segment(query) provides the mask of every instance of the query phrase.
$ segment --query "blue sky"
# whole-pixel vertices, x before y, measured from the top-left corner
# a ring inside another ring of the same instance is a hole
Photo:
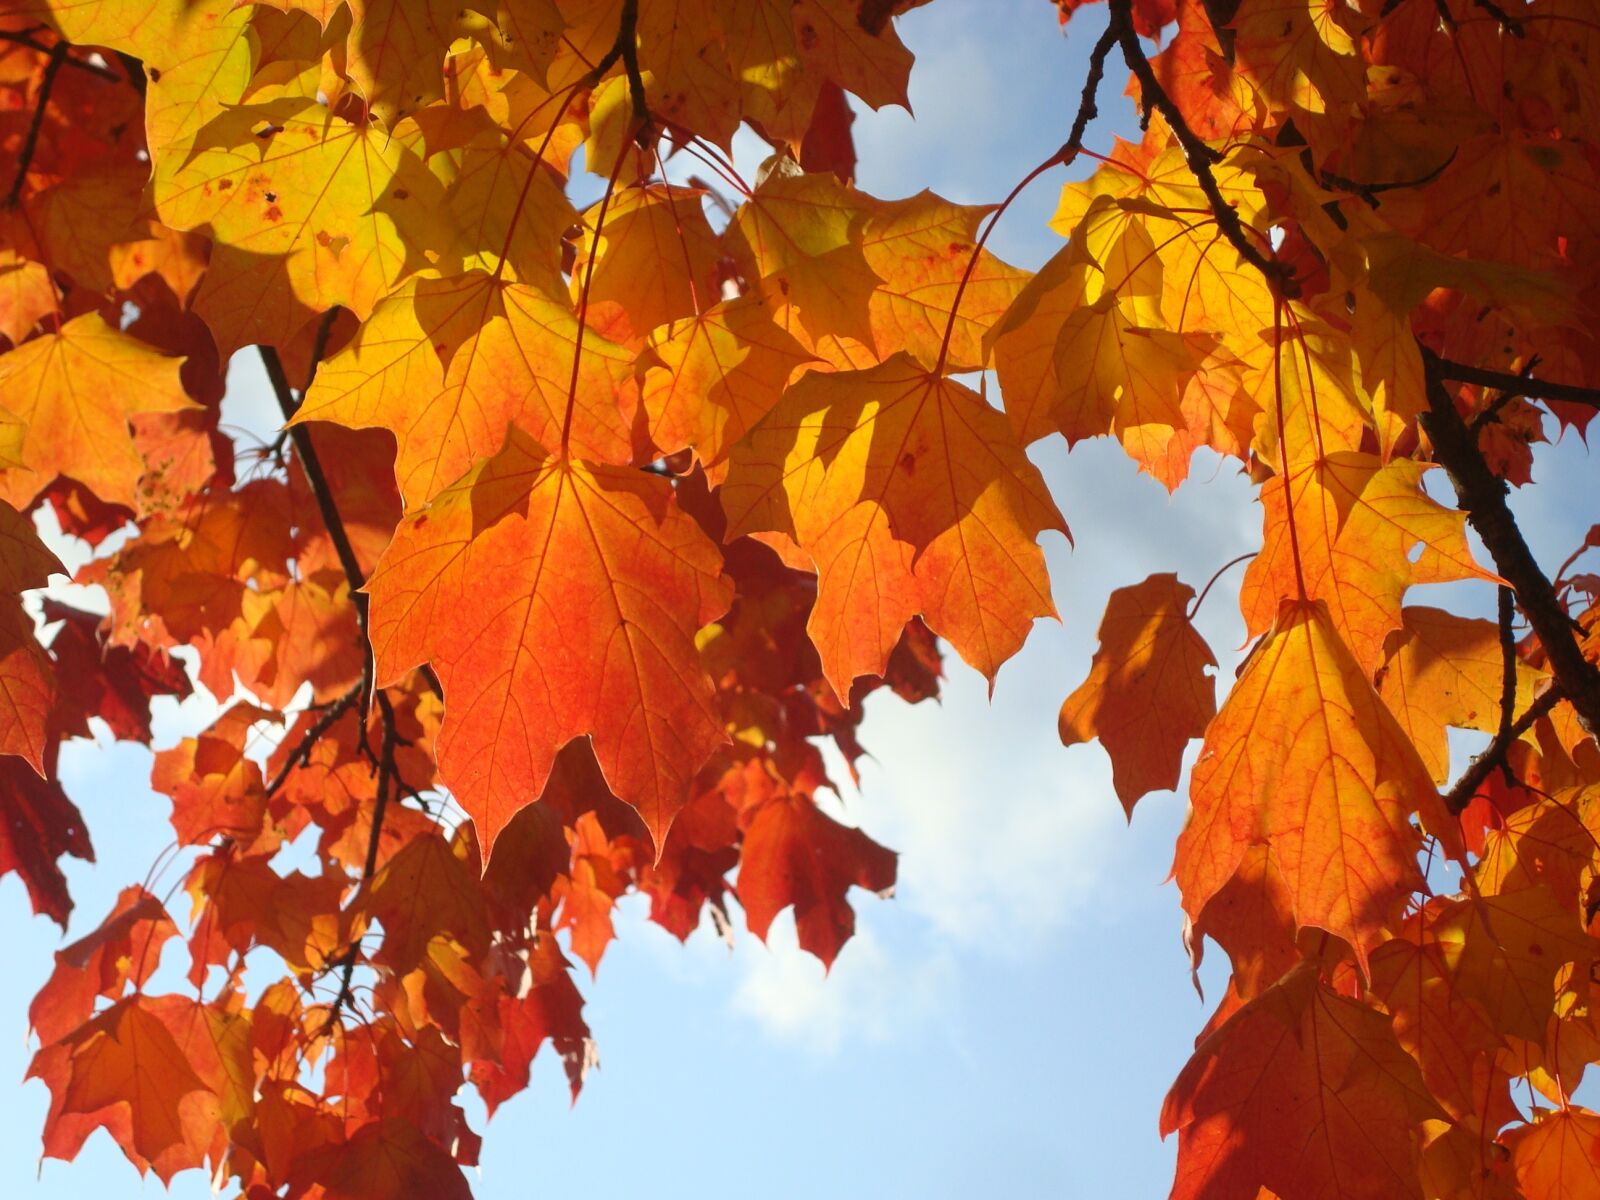
[[[828,976],[795,946],[792,920],[780,918],[766,947],[739,928],[732,952],[707,927],[682,948],[629,901],[596,982],[582,981],[602,1063],[574,1108],[549,1052],[538,1059],[529,1091],[506,1105],[488,1129],[474,1189],[484,1200],[581,1189],[597,1195],[832,1197],[1140,1197],[1166,1194],[1175,1148],[1155,1136],[1160,1102],[1209,1012],[1191,987],[1176,890],[1164,882],[1185,804],[1178,794],[1150,795],[1126,824],[1100,747],[1061,748],[1054,728],[1060,700],[1086,675],[1107,593],[1171,569],[1198,589],[1220,565],[1259,542],[1259,510],[1237,469],[1201,455],[1190,480],[1171,498],[1104,440],[1067,452],[1057,439],[1034,450],[1077,541],[1046,537],[1060,622],[1040,622],[1023,652],[1002,670],[991,703],[983,681],[951,655],[943,703],[910,707],[883,693],[869,699],[861,792],[847,788],[838,812],[901,852],[899,891],[887,902],[855,892],[860,931]],[[945,0],[902,19],[902,35],[919,57],[910,85],[916,120],[899,111],[863,115],[856,125],[863,188],[889,198],[928,187],[956,201],[995,201],[1065,138],[1100,15],[1090,10],[1064,39],[1045,0]],[[134,747],[78,744],[63,754],[62,773],[89,821],[101,863],[67,867],[78,906],[74,937],[98,922],[122,885],[142,877],[169,837],[166,800],[148,792],[149,753]],[[35,1165],[48,1093],[37,1081],[15,1091],[0,1122],[0,1194],[19,1200],[136,1194],[138,1179],[107,1135],[95,1134],[76,1163]],[[25,1009],[61,942],[52,923],[27,919],[24,890],[11,877],[0,883],[9,954],[0,994],[0,1079],[20,1080],[30,1057]],[[1559,562],[1583,534],[1566,511],[1597,511],[1595,472],[1583,446],[1572,438],[1544,458],[1541,478],[1562,478],[1564,511],[1531,495],[1520,500],[1542,562]],[[1046,227],[1064,171],[1040,179],[1007,214],[990,246],[1018,265],[1037,267],[1060,243]],[[1198,619],[1229,680],[1243,640],[1235,568],[1212,591]],[[254,359],[235,365],[226,420],[261,430],[273,423]],[[182,706],[158,700],[161,746],[204,726],[215,709],[203,696]],[[1112,70],[1093,147],[1137,132]],[[1489,588],[1416,592],[1414,600],[1488,612]],[[208,1196],[209,1182],[193,1171],[174,1183],[175,1197]],[[1203,977],[1213,998],[1224,983],[1215,952]]]

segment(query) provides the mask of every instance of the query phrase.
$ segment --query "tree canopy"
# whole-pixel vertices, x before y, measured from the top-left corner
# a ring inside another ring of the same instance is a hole
[[[1093,52],[1052,113],[1062,145],[990,206],[858,190],[852,113],[906,102],[912,57],[895,31],[903,0],[2,0],[0,26],[0,872],[18,873],[37,912],[67,927],[66,858],[93,859],[91,831],[59,780],[60,746],[97,728],[149,744],[152,699],[206,689],[226,706],[210,728],[152,755],[190,914],[180,922],[151,880],[127,887],[99,926],[61,951],[29,1014],[50,1099],[43,1153],[67,1160],[103,1128],[141,1173],[201,1169],[246,1200],[465,1197],[480,1143],[457,1099],[469,1085],[493,1114],[549,1043],[577,1097],[595,1050],[570,955],[596,970],[628,892],[676,937],[741,920],[759,938],[791,908],[801,947],[830,964],[854,933],[856,892],[889,893],[897,855],[818,805],[833,749],[853,773],[867,694],[937,697],[947,650],[990,679],[1055,607],[1042,542],[1072,535],[1028,448],[1105,437],[1171,490],[1205,447],[1258,487],[1262,541],[1237,569],[1249,655],[1230,681],[1193,622],[1211,580],[1156,574],[1113,591],[1081,682],[1062,680],[1061,741],[1102,743],[1122,807],[1184,785],[1191,808],[1172,863],[1193,963],[1214,942],[1232,975],[1159,1117],[1179,1145],[1174,1200],[1575,1200],[1600,1193],[1600,1116],[1573,1098],[1600,1045],[1600,573],[1600,523],[1557,565],[1534,557],[1511,501],[1534,483],[1539,442],[1583,434],[1600,401],[1600,14],[1580,0],[1055,0]],[[1042,175],[1092,159],[1054,213],[1061,248],[1033,273],[984,249],[1014,199]],[[228,362],[259,353],[285,423],[276,442],[250,446],[220,422]],[[104,612],[40,594],[63,569],[33,522],[41,512],[94,551],[74,581],[103,590]],[[1103,133],[1098,110],[1124,75],[1144,123],[1136,143]],[[1454,612],[1407,598],[1415,584],[1472,586],[1482,609]],[[765,138],[772,155],[747,179],[731,154],[739,130]],[[150,991],[165,949],[188,955],[187,987]]]

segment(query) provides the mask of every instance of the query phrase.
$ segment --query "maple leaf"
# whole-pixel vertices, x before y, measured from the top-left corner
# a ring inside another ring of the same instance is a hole
[[[623,341],[637,341],[663,324],[693,316],[721,299],[717,276],[719,254],[717,242],[695,191],[659,185],[646,185],[614,193],[605,210],[604,225],[583,239],[573,273],[574,290],[587,287],[587,302],[603,329],[614,325]]]
[[[49,915],[65,930],[72,904],[58,859],[66,855],[93,862],[94,854],[83,817],[54,779],[54,747],[44,762],[44,777],[25,761],[12,755],[0,756],[0,874],[16,871],[24,884],[35,912]]]
[[[397,1118],[389,1118],[362,1125],[348,1140],[325,1146],[300,1157],[294,1175],[304,1184],[315,1183],[329,1200],[401,1200],[421,1193],[447,1200],[470,1200],[471,1193],[459,1167],[447,1150],[423,1134],[412,1122]]]
[[[697,769],[724,738],[692,638],[698,628],[724,613],[731,598],[715,548],[675,506],[668,483],[636,472],[549,458],[532,442],[514,432],[502,452],[474,470],[402,524],[371,581],[373,636],[380,684],[388,685],[422,662],[431,662],[444,687],[447,709],[439,744],[440,774],[475,821],[486,858],[512,814],[539,795],[559,749],[573,737],[590,736],[611,790],[640,811],[659,847]],[[498,600],[481,603],[482,579],[501,580]]]
[[[1546,1114],[1535,1123],[1514,1132],[1513,1157],[1518,1183],[1528,1200],[1574,1200],[1590,1193],[1600,1182],[1600,1116],[1586,1109],[1574,1107]]]
[[[478,462],[501,450],[509,428],[516,427],[544,446],[561,443],[569,393],[575,388],[569,442],[576,454],[595,462],[626,464],[636,458],[629,427],[638,400],[630,355],[587,330],[577,366],[579,321],[566,301],[478,272],[448,280],[419,278],[384,299],[349,347],[322,368],[293,422],[328,421],[355,428],[389,428],[396,436],[395,478],[412,508],[427,502]]]
[[[417,966],[426,954],[428,942],[436,936],[450,936],[478,955],[484,953],[489,943],[489,931],[476,885],[474,865],[464,861],[459,838],[454,844],[438,836],[416,837],[392,857],[373,878],[365,894],[355,902],[358,909],[381,924],[385,933],[378,959],[402,975]]]
[[[159,901],[141,887],[124,888],[110,914],[94,931],[55,953],[55,970],[29,1006],[29,1023],[46,1046],[57,1042],[90,1019],[98,996],[119,999],[125,986],[142,987],[158,967],[162,946],[179,931]]]
[[[990,677],[1023,643],[1034,617],[1055,615],[1036,538],[1045,528],[1066,532],[1065,522],[1001,416],[963,385],[932,375],[904,354],[863,371],[808,374],[793,386],[734,454],[721,497],[729,518],[728,536],[768,529],[795,538],[817,563],[820,591],[809,629],[837,695],[847,696],[852,679],[881,674],[906,622],[918,613],[970,663]]]
[[[670,452],[692,446],[707,471],[723,467],[729,453],[774,405],[794,372],[812,358],[797,340],[776,324],[755,297],[746,297],[713,305],[692,318],[659,327],[650,346],[661,365],[648,371],[642,398],[651,423],[651,435],[657,445]]]
[[[1166,1099],[1161,1118],[1161,1134],[1180,1133],[1175,1200],[1255,1194],[1262,1185],[1278,1195],[1313,1199],[1357,1195],[1398,1200],[1417,1195],[1418,1152],[1411,1126],[1440,1114],[1415,1065],[1396,1040],[1387,1016],[1330,990],[1307,963],[1236,1012],[1202,1041]]]
[[[1201,735],[1216,712],[1214,682],[1206,670],[1217,665],[1208,647],[1190,623],[1189,606],[1195,594],[1174,575],[1156,575],[1138,585],[1113,591],[1098,633],[1100,641],[1089,678],[1063,703],[1058,724],[1062,743],[1069,746],[1098,737],[1113,760],[1114,787],[1130,818],[1135,801],[1148,792],[1177,786],[1182,755],[1190,739]]]
[[[45,757],[49,749],[49,725],[56,699],[56,680],[51,661],[37,641],[32,620],[20,605],[0,596],[0,754],[19,756],[43,776]]]
[[[183,391],[179,376],[181,362],[107,324],[100,316],[91,312],[65,323],[58,333],[42,335],[0,357],[0,392],[5,410],[26,428],[21,440],[19,465],[0,473],[0,500],[24,508],[60,473],[69,474],[105,503],[136,506],[136,485],[144,468],[128,425],[134,413],[174,412],[195,406]]]
[[[150,999],[137,994],[114,1005],[59,1042],[40,1050],[29,1067],[29,1078],[42,1078],[50,1088],[52,1100],[46,1124],[45,1156],[72,1159],[90,1131],[105,1126],[131,1160],[142,1167],[153,1163],[164,1180],[173,1173],[159,1162],[168,1150],[185,1142],[186,1132],[179,1108],[185,1097],[206,1087],[188,1063],[164,1022],[153,1012]]]
[[[764,940],[776,914],[793,905],[799,945],[830,968],[840,949],[855,931],[855,915],[846,898],[852,884],[886,896],[895,883],[897,854],[877,844],[858,829],[846,826],[821,811],[809,796],[779,794],[757,807],[745,832],[737,890],[750,930]]]
[[[1450,773],[1446,726],[1495,733],[1499,726],[1504,670],[1498,627],[1492,622],[1459,617],[1439,609],[1411,605],[1402,611],[1403,629],[1390,635],[1385,663],[1378,680],[1378,690],[1427,765],[1436,782],[1443,783]],[[1540,675],[1519,662],[1516,668],[1515,709],[1525,711]]]
[[[1174,872],[1190,919],[1195,919],[1237,869],[1250,846],[1264,843],[1286,888],[1297,927],[1314,926],[1347,940],[1363,963],[1402,900],[1424,883],[1415,861],[1421,839],[1409,819],[1420,807],[1431,828],[1443,830],[1446,820],[1426,768],[1340,638],[1326,607],[1320,601],[1284,604],[1272,635],[1260,646],[1209,728],[1190,783],[1191,815],[1178,841]]]
[[[161,220],[176,229],[206,231],[214,241],[210,266],[193,303],[209,325],[224,359],[242,344],[286,342],[316,314],[340,304],[364,318],[404,275],[423,265],[414,232],[423,224],[407,214],[425,212],[440,186],[404,144],[378,127],[343,120],[315,102],[290,99],[230,110],[214,118],[197,137],[194,153],[157,171],[152,184]]]
[[[1402,599],[1411,585],[1473,578],[1497,582],[1499,577],[1477,565],[1465,538],[1465,515],[1445,508],[1426,494],[1421,483],[1426,467],[1406,460],[1383,464],[1374,455],[1338,451],[1292,471],[1287,484],[1274,478],[1262,490],[1266,530],[1262,552],[1247,567],[1239,601],[1251,634],[1263,633],[1272,623],[1281,601],[1301,595],[1325,601],[1339,634],[1363,666],[1373,671],[1382,663],[1385,638],[1403,624]]]
[[[869,198],[841,184],[832,174],[791,173],[782,169],[771,172],[737,213],[727,235],[731,251],[752,263],[748,273],[769,294],[776,293],[797,311],[801,330],[813,339],[829,334],[844,334],[870,345],[874,341],[869,303],[881,280],[867,261],[864,246],[866,224],[877,208]]]
[[[220,835],[249,842],[261,828],[266,805],[260,766],[245,753],[257,722],[275,722],[275,713],[244,702],[231,706],[199,738],[185,738],[172,748],[156,753],[150,787],[172,797],[171,822],[182,845],[202,843]]]
[[[1447,969],[1452,973],[1454,992],[1475,1001],[1499,1030],[1535,1040],[1541,1038],[1554,1008],[1556,971],[1574,961],[1585,974],[1600,947],[1584,933],[1574,914],[1546,888],[1537,886],[1463,902],[1440,916],[1434,928]]]

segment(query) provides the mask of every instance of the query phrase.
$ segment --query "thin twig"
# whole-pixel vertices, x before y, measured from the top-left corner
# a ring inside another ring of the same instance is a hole
[[[366,656],[364,679],[378,708],[383,732],[378,764],[377,791],[361,883],[369,882],[375,870],[388,796],[395,775],[394,752],[397,740],[397,723],[395,709],[385,690],[375,685],[369,622],[369,597],[361,589],[367,581],[346,530],[332,490],[306,425],[290,425],[290,436],[347,580]],[[273,347],[262,345],[261,356],[285,421],[292,419],[298,407],[281,360]],[[331,965],[342,965],[342,984],[323,1030],[332,1029],[349,997],[358,948],[353,945]],[[317,365],[313,360],[312,378]]]
[[[1080,96],[1079,106],[1067,139],[1058,152],[1058,159],[1064,165],[1070,164],[1081,150],[1083,140],[1090,122],[1098,116],[1097,93],[1103,79],[1105,63],[1110,51],[1118,42],[1118,30],[1114,23],[1108,25],[1090,55],[1086,77]]]
[[[394,756],[397,740],[393,712],[381,690],[377,694],[384,713],[382,746],[380,750],[375,803],[361,882],[367,884],[375,873],[380,844],[382,827],[392,783],[398,780]],[[341,979],[339,990],[331,1006],[323,1029],[324,1033],[338,1023],[344,1007],[353,1000],[353,979],[360,942],[353,942],[340,957]]]
[[[1494,770],[1500,769],[1510,774],[1506,756],[1511,746],[1531,729],[1538,720],[1546,715],[1565,698],[1559,686],[1551,686],[1534,701],[1523,715],[1501,729],[1483,751],[1473,759],[1461,776],[1443,797],[1446,808],[1454,815],[1462,813]]]
[[[50,50],[32,115],[18,159],[13,182],[0,208],[11,208],[18,202],[37,147],[43,121],[55,80],[64,62],[69,43],[59,40]]]
[[[1520,39],[1525,38],[1526,34],[1521,22],[1512,16],[1494,0],[1474,0],[1476,7],[1483,10],[1500,24],[1503,32]]]
[[[306,731],[265,790],[265,797],[269,799],[279,791],[295,768],[309,763],[311,751],[327,732],[354,703],[363,696],[369,684],[365,674],[362,679],[328,705],[315,721]]]

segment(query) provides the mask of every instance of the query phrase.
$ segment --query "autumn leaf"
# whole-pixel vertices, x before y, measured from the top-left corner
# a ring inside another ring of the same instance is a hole
[[[204,1088],[164,1023],[152,1011],[150,999],[136,995],[111,1007],[63,1040],[39,1051],[30,1067],[30,1077],[42,1078],[51,1090],[52,1103],[46,1123],[45,1155],[71,1160],[92,1129],[105,1126],[131,1160],[140,1165],[156,1164],[164,1180],[172,1174],[158,1164],[165,1151],[184,1144],[186,1132],[179,1108],[185,1097]]]
[[[584,331],[577,369],[579,321],[566,301],[479,272],[451,279],[420,278],[388,296],[378,307],[349,348],[321,369],[294,422],[329,421],[353,428],[385,428],[394,433],[398,447],[394,474],[412,508],[427,502],[478,462],[500,451],[510,427],[519,428],[542,445],[559,445],[565,427],[574,452],[595,462],[626,464],[636,458],[629,430],[638,395],[628,354],[590,331]],[[572,425],[565,422],[569,394],[574,395]]]
[[[1253,1194],[1262,1185],[1282,1196],[1403,1198],[1417,1195],[1418,1148],[1412,1126],[1440,1114],[1415,1065],[1396,1040],[1387,1017],[1326,987],[1308,965],[1292,972],[1204,1038],[1167,1097],[1161,1120],[1162,1135],[1179,1132],[1179,1165],[1173,1196],[1182,1199]]]
[[[161,220],[176,229],[208,232],[215,243],[211,264],[193,303],[209,324],[224,357],[250,342],[285,343],[317,313],[340,304],[364,318],[403,276],[423,265],[411,212],[422,213],[439,185],[402,143],[377,126],[347,122],[313,101],[284,100],[257,107],[244,106],[218,115],[197,136],[194,152],[156,175],[153,186]]]
[[[429,940],[439,935],[453,938],[478,955],[488,949],[489,931],[481,902],[476,902],[476,889],[471,874],[475,865],[464,860],[459,839],[453,844],[438,836],[416,837],[386,863],[373,878],[367,893],[356,901],[358,909],[381,924],[385,933],[379,957],[388,967],[402,974],[413,969],[424,958]]]
[[[1174,871],[1190,919],[1198,919],[1207,903],[1233,875],[1251,845],[1265,844],[1286,888],[1297,927],[1314,926],[1347,940],[1364,962],[1404,898],[1424,883],[1415,861],[1421,838],[1409,820],[1419,808],[1436,829],[1445,821],[1427,769],[1342,642],[1325,604],[1285,603],[1272,635],[1260,646],[1209,728],[1190,782],[1191,815],[1179,839]]]
[[[773,797],[756,810],[745,834],[737,892],[751,931],[764,940],[775,916],[784,909],[793,906],[799,945],[830,967],[844,942],[855,932],[855,915],[846,898],[852,884],[883,895],[893,890],[897,856],[854,828],[843,825],[820,810],[811,798],[798,795]]]
[[[1560,969],[1575,962],[1584,974],[1600,947],[1584,933],[1574,914],[1546,887],[1536,886],[1517,891],[1461,902],[1439,920],[1434,930],[1458,995],[1472,999],[1488,1014],[1496,1029],[1534,1040],[1540,1039],[1555,1006],[1555,976]]]
[[[652,349],[660,364],[647,374],[642,397],[656,445],[669,452],[692,446],[708,470],[723,468],[729,452],[774,405],[793,374],[812,358],[796,339],[776,324],[754,298],[741,298],[711,306],[690,319],[660,326],[652,340]]]
[[[818,565],[819,593],[810,628],[830,682],[842,697],[859,675],[881,675],[905,621],[919,613],[973,665],[990,677],[1023,644],[1034,617],[1055,615],[1035,538],[1044,529],[1067,530],[1035,467],[1025,458],[1003,418],[966,387],[930,374],[904,355],[864,371],[809,374],[793,385],[734,456],[721,499],[729,517],[729,536],[766,529],[793,537]]]
[[[873,292],[882,280],[867,262],[864,246],[866,224],[877,209],[871,200],[841,184],[832,174],[808,174],[775,169],[736,214],[728,235],[733,253],[750,260],[752,280],[797,310],[800,330],[812,339],[831,333],[844,334],[871,345],[873,339],[870,305]]]
[[[1439,609],[1412,605],[1402,611],[1403,629],[1391,634],[1387,644],[1387,659],[1377,680],[1380,694],[1416,747],[1437,783],[1444,783],[1449,775],[1447,726],[1495,733],[1499,726],[1504,675],[1503,656],[1498,628],[1493,622],[1463,618]],[[1513,703],[1517,712],[1526,711],[1540,676],[1530,668],[1518,662]]]
[[[164,944],[179,932],[159,900],[141,887],[124,888],[110,914],[94,931],[56,953],[54,972],[29,1006],[29,1022],[44,1046],[59,1041],[91,1018],[98,996],[117,1000],[128,983],[141,988],[157,969]]]
[[[1177,786],[1182,755],[1190,739],[1201,735],[1216,711],[1214,684],[1206,669],[1217,666],[1211,652],[1189,621],[1194,592],[1172,575],[1160,575],[1112,593],[1099,632],[1100,642],[1089,677],[1063,704],[1058,722],[1062,743],[1069,746],[1098,737],[1112,759],[1116,792],[1130,818],[1135,801],[1148,792]]]
[[[1296,598],[1303,580],[1306,597],[1325,601],[1340,636],[1363,666],[1372,671],[1382,662],[1384,639],[1403,624],[1402,599],[1412,585],[1474,578],[1495,581],[1499,578],[1478,565],[1465,539],[1465,516],[1434,501],[1422,488],[1423,466],[1408,461],[1383,464],[1372,455],[1341,451],[1292,472],[1287,483],[1276,479],[1264,486],[1265,536],[1262,553],[1247,566],[1240,604],[1253,635],[1270,627],[1282,600]]]
[[[25,507],[60,473],[67,473],[107,503],[137,506],[136,484],[144,468],[127,423],[134,413],[179,411],[194,406],[179,382],[180,360],[164,356],[91,313],[70,321],[57,333],[40,336],[0,358],[0,387],[4,409],[25,427],[20,446],[20,465],[0,473],[0,498],[15,507]]]
[[[447,712],[439,743],[441,774],[476,822],[486,858],[512,814],[539,794],[560,747],[574,737],[592,736],[597,758],[614,792],[641,812],[660,846],[696,769],[724,738],[692,640],[697,629],[724,612],[730,599],[713,546],[672,501],[668,484],[634,472],[547,458],[537,445],[513,433],[506,448],[403,523],[371,582],[373,634],[380,683],[388,685],[422,662],[431,662],[445,689]],[[478,602],[482,578],[500,579],[501,599],[489,605]]]
[[[44,778],[21,758],[0,755],[0,875],[16,871],[25,886],[35,913],[47,914],[65,930],[72,904],[58,859],[67,855],[93,862],[94,854],[83,816],[54,779],[53,754],[46,761]]]

